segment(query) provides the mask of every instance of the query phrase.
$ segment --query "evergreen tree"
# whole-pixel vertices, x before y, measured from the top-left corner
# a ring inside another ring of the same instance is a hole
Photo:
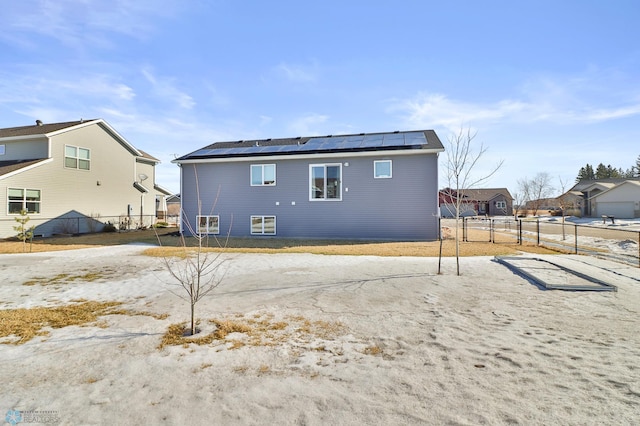
[[[595,174],[593,170],[593,168],[590,164],[586,164],[586,166],[582,167],[580,170],[576,179],[576,183],[582,180],[591,180],[595,179]]]
[[[635,170],[634,176],[636,177],[640,177],[640,155],[639,155],[636,161]],[[633,166],[632,169],[634,169]]]

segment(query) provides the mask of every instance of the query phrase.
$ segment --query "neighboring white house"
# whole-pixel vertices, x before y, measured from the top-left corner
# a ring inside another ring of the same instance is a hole
[[[566,193],[562,195],[559,199],[563,199],[577,209],[580,210],[582,215],[588,217],[595,217],[604,215],[622,218],[635,218],[640,217],[640,179],[636,178],[629,179],[619,178],[608,178],[610,179],[588,180],[584,180],[579,182]]]
[[[640,217],[640,181],[631,180],[627,180],[611,188],[599,193],[591,198],[592,210],[596,216],[612,216],[618,218],[635,218]]]
[[[170,193],[155,183],[155,167],[159,160],[133,146],[103,119],[44,124],[38,120],[35,125],[0,129],[0,193],[6,203],[4,209],[0,209],[0,239],[16,235],[16,220],[22,210],[26,210],[30,219],[28,226],[35,226],[35,235],[47,236],[60,233],[77,233],[99,231],[107,221],[118,227],[146,227],[153,224],[158,210],[166,212],[165,197]]]

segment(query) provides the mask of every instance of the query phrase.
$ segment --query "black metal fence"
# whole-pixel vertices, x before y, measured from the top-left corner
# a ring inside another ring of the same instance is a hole
[[[475,217],[461,218],[462,226],[462,240],[469,242],[489,242],[503,244],[522,244],[526,242],[566,252],[599,256],[635,265],[640,266],[640,231],[627,229],[623,225],[609,224],[605,226],[597,226],[573,223],[568,221],[563,221],[561,217],[550,220],[501,218]]]

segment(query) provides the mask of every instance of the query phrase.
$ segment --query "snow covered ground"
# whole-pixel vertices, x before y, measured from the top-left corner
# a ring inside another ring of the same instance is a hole
[[[462,276],[455,276],[455,259],[443,259],[443,275],[437,275],[437,259],[401,257],[241,254],[231,255],[225,280],[217,290],[198,305],[197,316],[205,322],[212,318],[268,321],[282,329],[293,327],[288,338],[281,338],[274,325],[267,343],[256,345],[216,341],[203,345],[157,347],[168,326],[188,319],[188,305],[171,292],[170,278],[159,259],[141,256],[141,246],[120,246],[47,253],[0,255],[0,309],[66,305],[78,300],[123,302],[126,309],[169,315],[162,319],[145,315],[107,315],[94,325],[47,329],[51,334],[37,337],[21,345],[0,344],[0,414],[47,413],[63,425],[136,424],[311,424],[466,424],[637,424],[640,401],[640,333],[640,269],[592,257],[578,257],[618,287],[617,293],[543,291],[487,256],[461,259]],[[54,281],[62,272],[78,277],[98,271],[98,280]],[[329,333],[306,333],[313,325],[340,324]]]

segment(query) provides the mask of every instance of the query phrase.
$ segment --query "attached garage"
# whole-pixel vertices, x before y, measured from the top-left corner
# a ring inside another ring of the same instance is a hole
[[[640,180],[631,180],[631,179],[619,184],[610,189],[596,195],[592,199],[592,211],[595,215],[600,216],[606,215],[618,218],[631,218],[640,217]]]
[[[599,202],[596,204],[597,208],[597,215],[600,216],[604,215],[611,216],[618,218],[634,218],[634,202]]]

